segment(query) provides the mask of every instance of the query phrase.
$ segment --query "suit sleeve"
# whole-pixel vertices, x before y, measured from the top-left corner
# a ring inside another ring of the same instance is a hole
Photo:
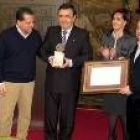
[[[126,58],[129,58],[131,54],[131,52],[132,54],[137,44],[136,38],[133,37],[130,39],[129,39],[128,43],[129,42],[128,46],[129,46],[128,54],[127,54]]]
[[[48,62],[48,59],[52,54],[50,42],[51,31],[51,27],[50,26],[47,30],[46,35],[42,44],[41,49],[41,56],[44,61]]]
[[[41,50],[42,40],[41,36],[37,31],[38,44],[37,52],[37,56],[40,58],[42,58],[41,55]]]
[[[78,67],[83,65],[85,61],[92,60],[93,58],[93,53],[92,48],[89,41],[89,33],[87,32],[85,32],[85,35],[84,33],[82,38],[80,38],[81,42],[81,51],[79,55],[72,60],[73,64],[73,67]]]
[[[6,52],[5,48],[6,48],[5,44],[6,40],[3,34],[3,32],[0,36],[0,83],[3,82],[4,79],[3,74],[4,66],[5,52]]]

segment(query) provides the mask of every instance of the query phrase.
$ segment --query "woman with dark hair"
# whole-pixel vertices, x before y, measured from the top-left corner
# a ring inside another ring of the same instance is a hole
[[[101,53],[104,59],[119,59],[123,57],[124,58],[129,58],[130,55],[133,51],[136,44],[136,40],[131,35],[126,32],[126,28],[129,24],[130,20],[130,12],[128,10],[124,9],[119,9],[115,11],[114,11],[111,17],[112,21],[112,29],[103,35],[101,43],[101,49],[100,47]]]
[[[115,11],[114,11],[111,18],[112,20],[112,29],[103,35],[101,43],[100,53],[101,51],[102,60],[116,60],[125,59],[129,59],[130,55],[133,51],[136,45],[136,39],[127,32],[126,33],[126,28],[130,21],[130,11],[129,11],[125,9],[119,9]],[[125,127],[125,115],[126,97],[122,95],[118,94],[105,94],[104,97],[104,110],[110,113],[115,115],[117,117],[119,116],[123,121]]]

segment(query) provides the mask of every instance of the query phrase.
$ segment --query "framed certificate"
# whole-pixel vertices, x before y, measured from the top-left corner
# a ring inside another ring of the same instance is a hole
[[[127,60],[119,60],[115,61],[111,60],[113,61],[98,61],[86,62],[84,66],[82,84],[82,93],[85,94],[90,93],[88,94],[103,93],[115,93],[119,91],[121,87],[123,87],[127,84],[128,80],[128,73],[129,61]]]

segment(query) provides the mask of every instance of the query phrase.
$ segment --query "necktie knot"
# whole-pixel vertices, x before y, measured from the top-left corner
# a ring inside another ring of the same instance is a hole
[[[66,30],[63,30],[63,36],[66,36],[67,32]]]

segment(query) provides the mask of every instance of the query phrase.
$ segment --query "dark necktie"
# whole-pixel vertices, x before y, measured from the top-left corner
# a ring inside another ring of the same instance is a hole
[[[62,43],[65,44],[66,44],[67,40],[66,37],[67,31],[63,30],[62,33]]]

